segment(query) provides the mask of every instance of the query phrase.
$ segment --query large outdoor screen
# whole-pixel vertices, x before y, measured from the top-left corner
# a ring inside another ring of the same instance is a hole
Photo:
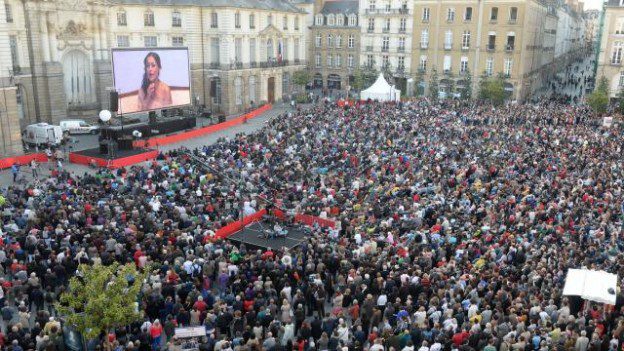
[[[118,114],[124,114],[163,109],[191,104],[188,48],[138,48],[136,49],[112,49],[112,61],[114,86],[119,95]]]

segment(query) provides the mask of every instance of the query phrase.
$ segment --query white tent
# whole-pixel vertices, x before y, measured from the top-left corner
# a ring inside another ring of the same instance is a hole
[[[367,99],[382,101],[393,101],[400,102],[400,90],[399,90],[387,83],[382,74],[380,74],[376,81],[367,89],[363,90],[360,94],[360,99],[363,100],[369,100]]]
[[[616,297],[617,275],[602,271],[596,271],[585,269],[569,269],[567,275],[563,293],[564,296],[579,296],[583,299],[612,305],[616,305]]]

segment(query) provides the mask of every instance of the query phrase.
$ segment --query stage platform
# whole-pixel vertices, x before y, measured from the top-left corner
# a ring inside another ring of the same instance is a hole
[[[308,237],[305,228],[301,226],[289,227],[284,227],[284,229],[288,230],[288,235],[284,238],[266,238],[262,237],[264,228],[265,229],[273,228],[273,225],[263,222],[255,222],[245,227],[243,230],[230,235],[227,239],[239,245],[243,242],[247,248],[255,249],[260,248],[265,249],[269,247],[273,249],[278,249],[284,247],[291,249],[296,247],[307,241]]]
[[[118,168],[125,167],[156,158],[158,154],[157,150],[141,148],[136,148],[129,150],[118,150],[114,158],[109,158],[108,155],[101,154],[99,148],[93,148],[69,153],[69,162],[84,165],[90,165],[92,160],[96,162],[99,167],[105,167],[113,169]]]

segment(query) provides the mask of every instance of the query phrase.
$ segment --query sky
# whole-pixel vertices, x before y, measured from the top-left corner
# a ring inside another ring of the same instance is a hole
[[[601,9],[603,0],[585,0],[584,3],[584,10],[595,9]]]

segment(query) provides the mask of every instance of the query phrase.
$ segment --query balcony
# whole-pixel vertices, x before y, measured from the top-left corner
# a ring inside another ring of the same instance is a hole
[[[452,44],[444,44],[444,50],[452,50]]]
[[[257,62],[253,61],[255,62],[250,62],[249,66],[252,68],[258,67],[257,66]]]
[[[517,24],[517,19],[515,18],[510,19],[508,20],[508,24]]]
[[[610,65],[615,66],[621,66],[621,59],[617,59],[615,60],[611,60]]]
[[[404,53],[405,51],[405,47],[398,47],[397,50],[398,53]]]
[[[368,52],[372,52],[373,50],[373,46],[366,46],[366,51]]]
[[[463,23],[470,23],[472,20],[471,16],[470,18],[465,18],[463,19]]]
[[[497,19],[495,18],[492,19],[492,17],[489,21],[490,24],[497,24]]]
[[[454,22],[454,18],[447,18],[446,21],[448,23],[453,23]]]
[[[406,33],[406,29],[404,28],[400,28],[398,32],[401,33]]]
[[[368,33],[374,33],[374,28],[369,27],[367,30]]]
[[[428,49],[428,42],[426,43],[422,43],[421,41],[420,48],[423,49]]]
[[[491,44],[486,46],[486,50],[489,52],[494,52],[495,50],[495,45]]]
[[[464,76],[469,72],[466,70],[460,70],[459,73],[460,76]]]
[[[461,49],[461,51],[469,51],[470,49],[470,47],[468,46],[462,46]]]
[[[384,8],[380,9],[367,9],[365,10],[365,14],[370,15],[387,15],[385,16],[394,15],[408,15],[412,12],[408,9],[401,8],[397,9],[389,9]]]
[[[390,28],[383,28],[382,31],[382,33],[389,33],[390,32]]]
[[[294,59],[294,64],[297,65],[301,64],[301,60],[299,59]]]
[[[234,69],[242,69],[243,67],[243,63],[239,61],[237,62],[235,62],[230,64],[230,68],[231,70]]]
[[[507,44],[505,48],[505,51],[508,52],[513,52],[514,50],[514,45],[512,44]]]
[[[418,70],[419,73],[424,73],[422,74],[426,73],[426,68],[422,67],[421,66]]]
[[[429,23],[429,18],[423,18],[422,21],[422,23]]]
[[[219,69],[220,67],[220,63],[216,62],[211,62],[210,64],[210,68],[213,69]]]
[[[381,52],[387,52],[385,53],[389,52],[389,47],[382,47],[381,50]]]

